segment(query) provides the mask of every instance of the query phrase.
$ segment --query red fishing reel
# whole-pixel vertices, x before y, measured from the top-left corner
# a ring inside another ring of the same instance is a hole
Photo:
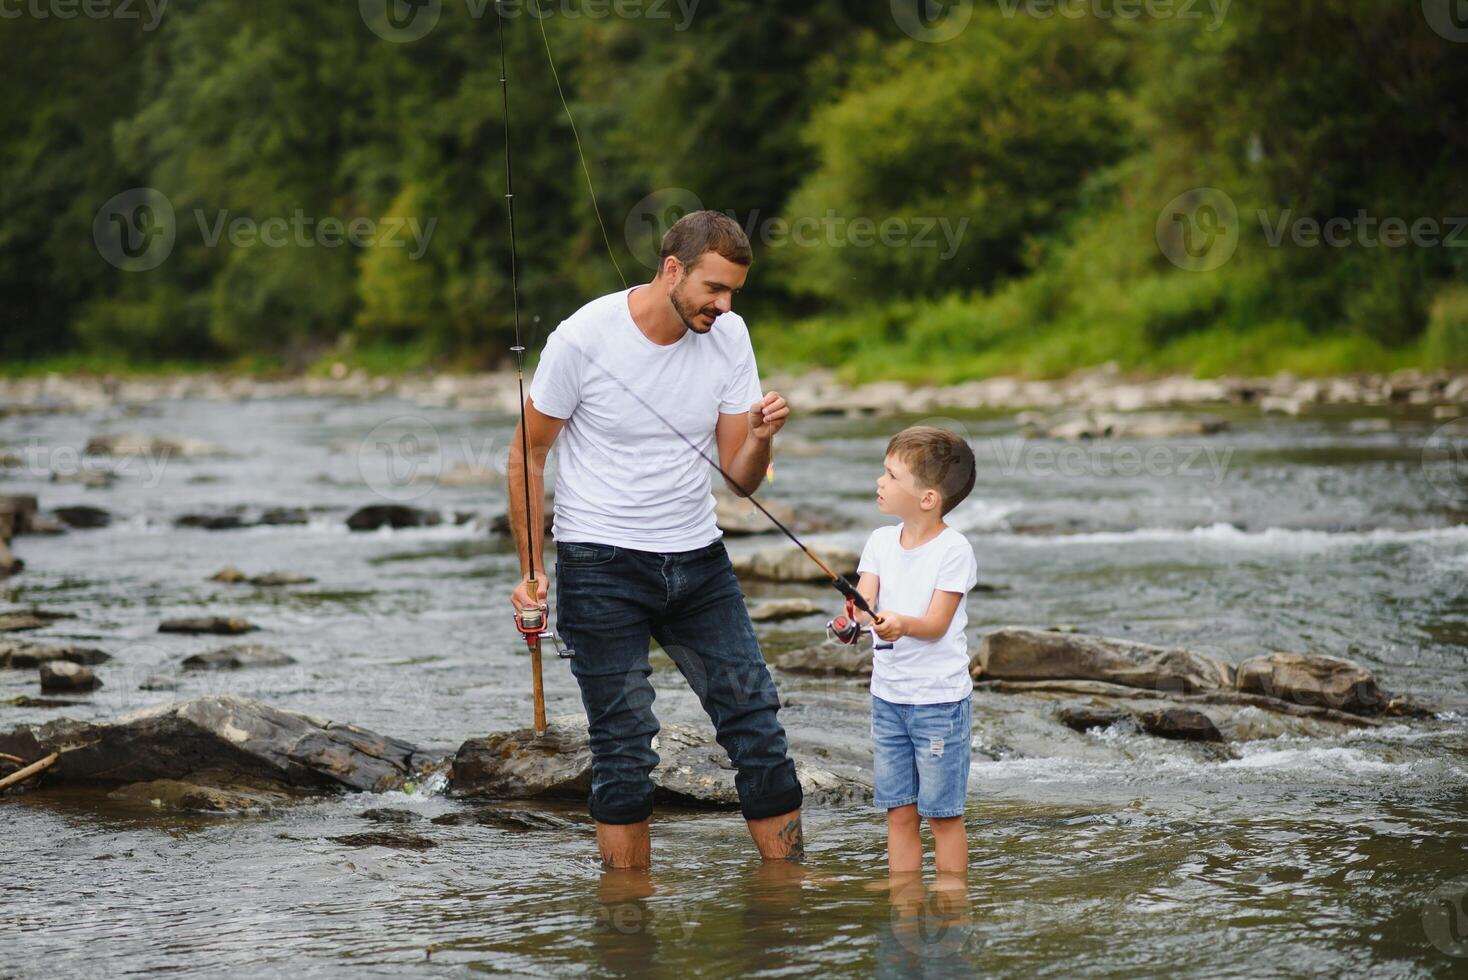
[[[858,606],[876,620],[876,615],[863,597],[842,577],[837,577],[836,582],[837,588],[846,596],[845,613],[829,621],[826,626],[828,639],[846,645],[856,645],[864,632],[872,632],[873,651],[892,650],[894,644],[880,641],[873,626],[862,627],[857,617]]]
[[[555,648],[558,657],[562,659],[572,659],[575,655],[572,649],[563,645],[555,632],[551,631],[547,623],[547,607],[543,604],[538,606],[522,609],[515,613],[513,617],[517,628],[529,649],[533,652],[538,649],[542,640],[548,637]]]
[[[549,631],[547,624],[547,608],[543,605],[521,608],[514,615],[515,624],[529,648],[534,649]]]
[[[847,645],[854,645],[858,642],[863,630],[857,618],[857,613],[854,601],[848,598],[846,602],[844,615],[838,616],[828,622],[826,626],[828,638],[836,642]]]

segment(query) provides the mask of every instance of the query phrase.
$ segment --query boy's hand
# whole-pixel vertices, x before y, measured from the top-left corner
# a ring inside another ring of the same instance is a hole
[[[906,624],[903,616],[894,612],[879,610],[874,626],[877,636],[884,641],[892,642],[906,635]]]

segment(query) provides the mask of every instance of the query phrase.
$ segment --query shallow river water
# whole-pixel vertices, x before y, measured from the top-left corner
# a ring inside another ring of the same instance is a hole
[[[883,814],[866,808],[806,810],[807,864],[761,866],[736,814],[659,813],[651,874],[603,873],[581,806],[551,804],[575,829],[532,832],[430,820],[474,809],[430,783],[409,792],[332,797],[261,816],[176,817],[53,789],[4,798],[0,976],[120,975],[157,970],[186,975],[951,976],[1464,976],[1468,960],[1468,476],[1434,455],[1434,423],[1407,413],[1273,420],[1239,409],[1223,435],[1137,443],[1071,444],[1022,437],[1011,415],[955,418],[980,458],[978,487],[951,519],[975,544],[983,587],[968,598],[971,638],[1000,625],[1068,625],[1090,633],[1193,648],[1236,662],[1271,649],[1348,656],[1374,669],[1385,686],[1438,703],[1438,718],[1327,737],[1290,736],[1234,744],[1226,754],[1113,730],[1077,735],[1053,721],[1051,701],[978,692],[967,819],[972,867],[966,895],[944,896],[886,878]],[[91,719],[201,693],[232,693],[391,734],[446,753],[467,737],[529,723],[527,659],[506,613],[517,564],[509,546],[461,515],[503,512],[503,489],[440,486],[430,478],[463,462],[502,467],[513,418],[379,401],[287,399],[230,403],[185,400],[97,413],[0,417],[0,446],[23,462],[0,473],[0,493],[37,493],[43,509],[84,502],[112,512],[109,528],[15,541],[28,569],[0,585],[4,609],[35,606],[74,614],[25,638],[82,641],[113,653],[100,690],[66,709],[0,706],[0,728],[66,715]],[[798,406],[768,499],[839,513],[851,528],[812,539],[857,549],[880,517],[871,500],[886,438],[906,421],[800,417]],[[776,674],[795,752],[837,771],[870,772],[866,695],[858,683]],[[176,673],[183,656],[224,645],[218,638],[159,635],[160,619],[216,612],[243,615],[263,628],[248,638],[290,652],[295,666],[229,674]],[[107,490],[47,478],[108,462],[76,455],[91,434],[126,430],[187,436],[227,446],[228,458],[110,461],[121,477]],[[837,597],[821,587],[748,585],[749,597],[809,596],[829,612],[759,629],[767,655],[815,640]],[[306,508],[308,524],[220,531],[175,528],[176,517],[230,506]],[[361,505],[397,501],[444,512],[443,526],[349,534],[344,518]],[[332,838],[383,828],[360,815],[379,806],[423,816],[403,829],[436,845],[421,850],[344,844]],[[707,725],[671,660],[655,657],[659,718]],[[312,575],[314,584],[269,589],[207,581],[221,566]],[[545,686],[552,716],[581,710],[565,664],[549,658]],[[37,693],[33,671],[0,671],[0,702]],[[177,692],[140,691],[145,676],[177,675]],[[728,541],[731,552],[780,542],[764,535]],[[383,446],[419,449],[407,462]]]

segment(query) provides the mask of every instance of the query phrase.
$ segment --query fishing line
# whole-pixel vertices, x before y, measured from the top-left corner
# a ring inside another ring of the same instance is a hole
[[[592,178],[575,121],[561,83],[560,78],[551,49],[544,17],[540,15],[538,0],[532,0],[548,62],[558,95],[568,120],[590,196],[594,213],[598,222],[607,251],[613,265],[625,289],[628,284],[626,278],[621,269],[610,241],[600,210]]]
[[[538,0],[531,0],[539,24],[544,47],[560,101],[571,129],[579,160],[608,255],[625,289],[627,282],[618,262],[601,215],[589,167],[572,111],[562,86]],[[877,615],[866,600],[845,577],[836,573],[749,492],[744,497],[766,517],[829,577],[839,592],[859,609],[876,619]],[[716,469],[730,485],[744,489],[722,466],[673,425],[612,372],[598,365],[575,345],[568,343],[586,362],[597,367],[704,460]],[[522,451],[527,469],[526,488],[527,498],[526,511],[527,535],[531,518],[528,497],[528,449],[522,444]],[[522,371],[521,410],[522,443],[525,439],[523,377]],[[517,365],[524,349],[519,344],[517,304],[516,317]],[[503,76],[503,21],[501,21],[501,52]],[[508,114],[507,110],[506,130],[508,170]],[[513,217],[511,217],[511,233],[513,249]]]

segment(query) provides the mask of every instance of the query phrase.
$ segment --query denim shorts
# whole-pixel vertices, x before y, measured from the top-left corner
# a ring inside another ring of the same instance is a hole
[[[919,815],[930,818],[955,817],[964,814],[971,757],[971,702],[969,698],[954,702],[918,705],[893,703],[872,695],[872,731],[874,751],[875,806],[884,810],[917,803]]]
[[[656,639],[684,676],[715,727],[715,736],[735,769],[735,785],[744,817],[754,819],[783,815],[801,807],[802,792],[777,713],[780,706],[775,686],[761,653],[737,579],[722,541],[689,552],[653,553],[599,543],[557,542],[556,603],[558,633],[575,654],[570,662],[587,715],[593,763],[588,806],[594,819],[607,824],[633,824],[650,817],[656,792],[650,774],[660,760],[651,744],[660,727],[652,709],[655,697],[649,662],[650,639]]]

